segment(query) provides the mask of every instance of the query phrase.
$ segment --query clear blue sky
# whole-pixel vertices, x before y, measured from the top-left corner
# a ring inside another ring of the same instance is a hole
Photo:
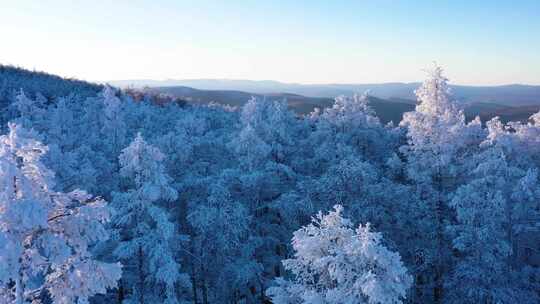
[[[386,0],[316,1],[158,1],[119,0],[109,1],[53,1],[0,0],[0,62],[88,80],[111,80],[145,78],[159,79],[205,78],[266,79],[305,83],[361,83],[421,80],[424,76],[422,69],[435,61],[444,66],[452,82],[475,85],[513,83],[540,84],[540,0],[488,1],[437,0],[413,1]]]

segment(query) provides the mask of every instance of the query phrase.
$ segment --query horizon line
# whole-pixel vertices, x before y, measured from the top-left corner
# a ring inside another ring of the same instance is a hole
[[[125,82],[136,81],[140,82],[145,81],[163,82],[172,81],[235,81],[258,82],[272,82],[285,85],[316,86],[347,85],[375,85],[398,84],[421,84],[424,80],[414,81],[394,81],[372,82],[319,82],[315,83],[303,82],[291,82],[269,79],[260,79],[232,78],[164,78],[160,79],[146,78],[134,78],[130,79],[116,79],[112,80],[110,79],[105,81],[101,80],[85,80],[87,81],[96,83],[105,84],[112,82]],[[469,84],[450,81],[447,83],[451,86],[485,87],[523,86],[540,87],[540,83],[522,83],[516,82],[512,83],[490,84]]]
[[[35,67],[29,68],[19,64],[7,63],[0,63],[0,67],[3,66],[12,67],[33,72],[43,73],[60,77],[66,79],[71,79],[84,81],[99,84],[108,84],[112,82],[146,81],[154,81],[158,82],[173,81],[199,81],[203,80],[236,81],[265,82],[273,82],[286,85],[317,86],[332,85],[373,85],[396,84],[421,84],[424,80],[414,81],[394,81],[372,82],[315,82],[311,83],[307,82],[291,82],[269,79],[257,79],[235,78],[225,78],[221,77],[211,78],[171,78],[169,77],[157,79],[149,78],[130,78],[118,79],[100,80],[74,76],[64,76],[53,72],[49,72]],[[450,79],[449,84],[451,86],[487,87],[520,86],[540,87],[540,83],[522,83],[518,82],[508,83],[486,84],[472,84],[455,82]]]

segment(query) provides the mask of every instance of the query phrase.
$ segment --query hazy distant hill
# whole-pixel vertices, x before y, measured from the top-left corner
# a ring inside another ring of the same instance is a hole
[[[414,91],[419,84],[411,83],[407,84],[401,83],[352,85],[312,85],[288,84],[272,81],[215,80],[159,81],[144,80],[132,82],[138,87],[149,84],[157,87],[147,89],[154,92],[168,93],[194,104],[205,104],[212,101],[233,106],[241,106],[253,96],[273,100],[286,98],[291,108],[301,114],[310,113],[315,107],[324,108],[332,105],[334,97],[343,94],[350,95],[354,92],[363,92],[370,88],[370,104],[383,122],[393,121],[396,123],[400,121],[403,113],[414,109]],[[453,86],[456,97],[464,102],[466,115],[469,120],[478,115],[485,121],[495,116],[500,116],[503,121],[516,120],[526,121],[529,116],[540,110],[540,86],[509,85],[497,87],[479,87]],[[83,96],[92,96],[102,89],[101,85],[73,79],[67,79],[42,72],[31,71],[11,66],[0,65],[0,100],[3,108],[12,97],[13,92],[22,88],[27,94],[34,95],[37,91],[49,98],[68,95],[73,93]],[[157,86],[164,83],[176,83],[183,82],[195,86],[222,89],[199,89],[187,86]],[[223,89],[232,87],[246,88],[250,90],[233,90]],[[111,82],[115,85],[125,86],[127,82]],[[304,95],[300,92],[310,93]]]
[[[501,106],[496,108],[486,109],[482,109],[481,105],[479,110],[478,105],[473,105],[470,107],[465,109],[465,113],[468,118],[471,118],[477,115],[481,117],[482,121],[486,121],[492,118],[492,117],[499,116],[503,122],[514,121],[527,121],[531,115],[540,111],[540,105],[531,105],[515,107],[509,107]]]
[[[315,107],[324,108],[332,105],[334,101],[333,98],[321,97],[310,97],[297,94],[283,93],[274,93],[266,94],[250,93],[242,91],[224,90],[201,90],[183,86],[174,86],[172,87],[162,87],[148,88],[149,91],[169,94],[187,101],[193,104],[206,104],[212,102],[234,106],[241,106],[245,103],[253,96],[270,100],[280,100],[287,99],[289,105],[291,109],[300,114],[306,114],[312,111]],[[477,115],[481,117],[482,121],[486,121],[495,116],[500,116],[503,121],[518,120],[525,121],[534,113],[540,109],[540,105],[534,106],[524,106],[514,107],[490,103],[470,103],[464,105],[466,117],[469,121]],[[383,123],[391,121],[397,123],[401,120],[403,113],[414,110],[416,102],[410,99],[398,98],[386,99],[370,96],[370,105],[376,112]]]
[[[259,94],[240,91],[224,90],[201,90],[183,86],[175,87],[163,87],[149,88],[150,91],[170,94],[187,101],[192,104],[206,104],[212,102],[234,106],[241,106],[245,103],[253,96],[270,100],[282,99],[286,98],[291,109],[300,114],[306,114],[312,111],[315,107],[322,108],[331,106],[334,102],[334,98],[320,97],[310,97],[297,94],[283,93]],[[464,104],[465,114],[468,120],[472,119],[479,114],[482,121],[486,121],[495,116],[500,116],[502,121],[518,120],[525,121],[534,113],[538,112],[540,105],[536,106],[525,106],[513,107],[491,103],[472,103],[468,104]],[[416,103],[414,100],[401,98],[386,99],[369,96],[370,105],[375,111],[383,123],[391,121],[398,123],[405,112],[413,111]]]
[[[215,79],[189,79],[187,80],[166,80],[162,81],[144,80],[112,81],[111,84],[123,87],[127,86],[142,87],[147,86],[156,87],[184,86],[204,90],[232,90],[264,94],[278,92],[284,92],[311,97],[322,97],[333,98],[339,95],[351,95],[355,93],[362,93],[369,90],[371,95],[385,99],[400,99],[415,100],[414,91],[421,83],[393,83],[371,84],[331,84],[311,85],[288,83],[273,81],[262,81]],[[516,85],[488,86],[470,86],[452,85],[451,88],[456,98],[464,103],[496,103],[502,105],[516,106],[531,105],[540,105],[540,86],[524,85],[514,84]]]
[[[265,98],[268,100],[281,100],[286,99],[291,109],[300,114],[306,114],[311,112],[315,107],[322,108],[331,106],[334,102],[334,98],[318,97],[308,97],[296,94],[284,93],[258,94],[239,91],[223,90],[200,90],[182,86],[183,87],[159,87],[147,89],[150,91],[170,94],[194,104],[206,104],[212,102],[238,107],[243,105],[252,97]],[[390,121],[399,122],[403,113],[414,109],[414,105],[407,103],[395,102],[382,99],[375,97],[370,97],[370,105],[377,113],[382,121],[386,122]]]

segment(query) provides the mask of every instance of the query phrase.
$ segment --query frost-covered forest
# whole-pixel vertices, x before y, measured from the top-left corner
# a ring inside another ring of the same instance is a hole
[[[363,95],[336,97],[334,105],[301,117],[288,110],[287,103],[254,98],[238,109],[213,104],[192,106],[173,99],[20,71],[0,70],[0,262],[0,303],[264,303],[287,304],[423,303],[540,303],[540,113],[532,115],[529,122],[467,121],[459,104],[452,96],[441,68],[434,66],[416,92],[418,102],[415,111],[406,113],[401,122],[382,124]]]

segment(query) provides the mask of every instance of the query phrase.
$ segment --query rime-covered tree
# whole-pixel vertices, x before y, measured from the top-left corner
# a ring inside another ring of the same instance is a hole
[[[456,223],[449,228],[453,236],[452,246],[460,253],[448,282],[449,288],[447,300],[454,303],[535,303],[540,299],[534,291],[534,284],[522,273],[523,267],[514,258],[521,224],[531,228],[529,222],[522,222],[523,218],[519,210],[531,200],[537,201],[540,193],[537,183],[537,175],[536,170],[523,171],[508,164],[502,150],[494,146],[470,159],[473,179],[458,189],[449,205],[456,210]],[[531,212],[537,208],[530,206],[525,207]]]
[[[294,126],[294,118],[288,109],[286,101],[272,101],[264,99],[252,98],[242,108],[240,116],[240,121],[242,125],[242,129],[238,143],[232,143],[239,146],[238,152],[248,153],[249,159],[253,159],[258,154],[260,159],[267,157],[272,161],[278,163],[285,163],[290,153],[289,149],[293,142]],[[259,148],[259,150],[250,151],[248,146],[249,142],[253,142],[251,150]]]
[[[486,142],[502,149],[505,153],[509,162],[523,168],[530,167],[533,163],[536,167],[540,166],[540,112],[532,115],[527,123],[521,122],[509,122],[505,125],[497,116],[486,123],[486,128],[488,132]]]
[[[201,290],[201,298],[204,303],[226,301],[238,301],[241,296],[250,295],[246,287],[260,275],[260,265],[251,260],[253,253],[253,249],[248,238],[249,226],[251,220],[246,208],[233,199],[223,180],[213,182],[206,200],[197,203],[188,215],[188,219],[195,232],[192,241],[196,279]]]
[[[178,303],[177,287],[185,284],[186,276],[180,272],[180,266],[176,259],[175,248],[181,240],[181,236],[176,233],[175,224],[170,221],[170,216],[162,204],[176,199],[178,195],[176,190],[170,186],[170,177],[166,174],[162,163],[165,156],[156,148],[146,143],[139,133],[129,146],[120,153],[119,161],[121,166],[120,173],[128,184],[129,191],[115,193],[112,204],[116,211],[113,220],[114,227],[118,229],[120,238],[114,254],[123,261],[126,266],[125,274],[122,279],[125,287],[131,289],[127,300],[131,303]]]
[[[240,156],[241,161],[247,170],[254,170],[261,167],[267,160],[271,152],[271,147],[262,140],[257,134],[255,129],[248,123],[240,132],[239,136],[233,141],[231,145],[236,153]]]
[[[369,105],[369,97],[367,93],[362,95],[356,94],[351,97],[343,96],[337,97],[332,107],[326,108],[318,115],[313,116],[315,130],[310,134],[309,143],[314,152],[314,160],[316,161],[313,165],[315,170],[323,168],[327,165],[333,163],[335,159],[344,155],[341,147],[345,146],[349,147],[358,155],[362,158],[374,161],[381,161],[388,157],[390,152],[397,144],[396,137],[393,131],[381,124],[374,111]]]
[[[114,288],[121,273],[121,265],[101,262],[92,257],[90,246],[109,237],[104,225],[109,219],[109,210],[104,200],[93,198],[84,191],[78,190],[66,193],[52,191],[54,173],[50,171],[39,160],[47,150],[46,146],[33,139],[32,134],[16,124],[9,124],[9,134],[0,137],[0,289],[1,303],[34,303],[49,297],[53,303],[87,303],[88,298],[98,293],[105,293],[107,288]]]
[[[405,169],[407,177],[412,181],[420,198],[425,204],[420,210],[416,210],[426,221],[430,221],[433,228],[428,232],[424,231],[427,242],[422,244],[424,253],[421,260],[423,265],[417,265],[419,271],[416,279],[431,282],[425,288],[432,288],[434,301],[440,302],[443,297],[445,275],[448,269],[449,249],[449,242],[445,232],[446,221],[451,217],[448,208],[448,199],[449,195],[460,181],[460,172],[462,159],[476,147],[480,144],[483,134],[479,118],[466,125],[464,113],[451,95],[448,83],[448,79],[444,77],[442,68],[435,66],[429,73],[429,77],[416,92],[419,102],[414,112],[405,113],[400,125],[406,129],[408,144],[400,148],[407,161]],[[421,293],[421,287],[417,285],[417,293]]]
[[[122,102],[120,98],[116,96],[116,90],[110,86],[106,86],[100,94],[104,106],[103,109],[103,126],[101,131],[108,140],[108,149],[114,158],[118,157],[120,150],[124,145],[126,130],[122,107]]]
[[[419,102],[414,112],[406,112],[400,125],[406,128],[408,144],[400,149],[408,158],[407,174],[414,182],[430,184],[437,183],[439,179],[456,177],[457,165],[456,159],[461,151],[460,150],[474,143],[479,144],[485,135],[481,130],[480,120],[475,120],[468,124],[465,123],[465,116],[452,96],[448,84],[448,79],[443,76],[442,68],[435,66],[429,73],[429,77],[416,92]]]
[[[294,258],[283,261],[285,268],[292,272],[294,279],[289,281],[279,278],[275,287],[271,287],[267,292],[275,304],[288,304],[319,303],[323,304],[384,303],[401,303],[405,298],[407,290],[412,283],[412,279],[401,261],[399,254],[388,250],[382,243],[381,233],[371,232],[369,223],[364,226],[360,224],[355,230],[352,222],[341,216],[342,206],[336,205],[334,210],[325,215],[319,213],[312,223],[295,232],[292,242],[295,253]]]
[[[31,98],[25,94],[24,90],[20,89],[16,95],[14,101],[11,106],[15,109],[18,115],[16,121],[22,126],[26,128],[30,128],[39,125],[43,124],[43,119],[45,118],[46,108],[46,99],[40,94],[36,94],[36,98]]]
[[[236,177],[228,180],[233,184],[231,189],[238,189],[235,198],[244,205],[247,211],[252,217],[250,228],[251,237],[258,244],[253,260],[264,267],[264,276],[256,286],[250,286],[259,298],[263,298],[267,283],[279,271],[281,258],[285,251],[277,248],[284,247],[289,237],[284,224],[290,215],[284,212],[279,207],[281,196],[294,187],[297,179],[296,172],[291,168],[292,156],[296,151],[295,143],[300,125],[288,109],[285,101],[274,101],[254,98],[243,106],[239,117],[240,125],[239,133],[234,135],[228,145],[240,164],[233,172]]]

